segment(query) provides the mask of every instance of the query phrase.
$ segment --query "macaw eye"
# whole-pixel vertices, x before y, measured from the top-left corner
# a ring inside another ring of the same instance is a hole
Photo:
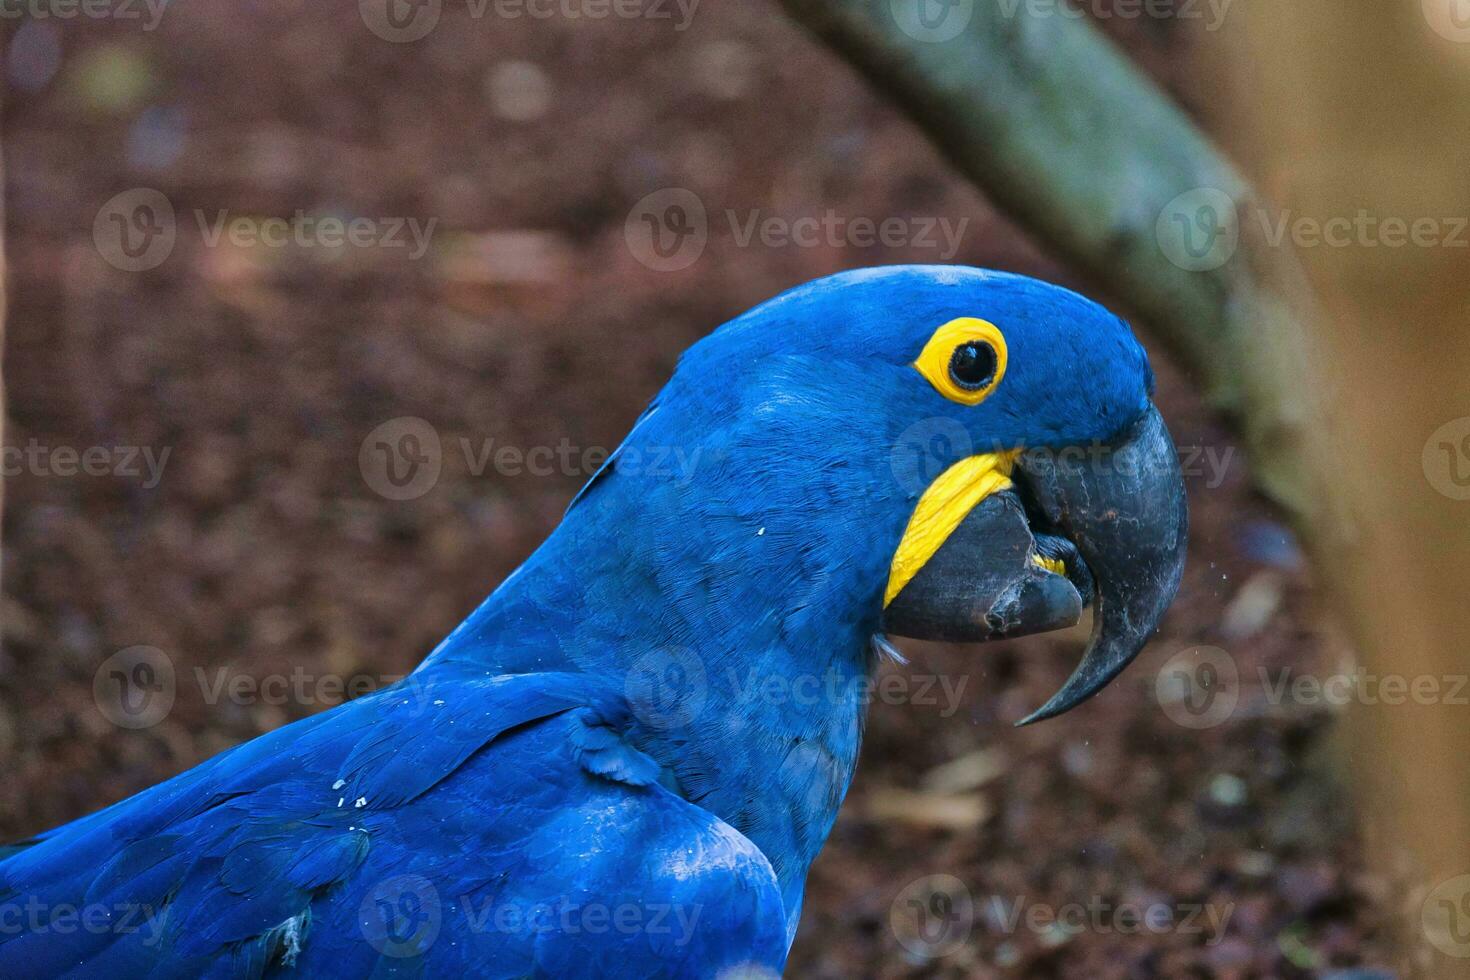
[[[953,401],[968,405],[978,405],[1000,384],[1006,369],[1008,353],[1004,335],[993,323],[976,318],[966,317],[950,321],[937,329],[913,365],[941,395]]]
[[[986,387],[994,376],[997,363],[997,357],[993,347],[983,340],[973,340],[956,347],[950,359],[949,372],[951,377],[959,386],[968,390],[977,390]]]

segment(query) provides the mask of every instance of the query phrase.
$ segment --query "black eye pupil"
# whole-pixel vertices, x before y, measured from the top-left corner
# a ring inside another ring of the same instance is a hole
[[[997,363],[996,353],[991,345],[982,341],[971,341],[957,347],[952,356],[950,364],[950,373],[953,380],[962,387],[969,389],[980,389],[989,384],[995,375]]]

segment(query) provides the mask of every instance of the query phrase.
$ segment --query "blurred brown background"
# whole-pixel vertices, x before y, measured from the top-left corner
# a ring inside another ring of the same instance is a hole
[[[7,457],[0,665],[0,837],[28,835],[126,796],[238,742],[335,702],[312,683],[326,676],[371,685],[406,672],[544,537],[583,478],[580,451],[614,446],[684,347],[730,316],[788,286],[841,268],[906,261],[952,261],[1023,271],[1107,296],[1107,282],[1076,282],[944,166],[916,132],[768,3],[643,3],[640,17],[503,16],[452,3],[421,40],[388,41],[372,4],[202,0],[108,16],[4,20],[6,220],[10,307],[6,339],[7,447],[52,454]],[[1162,406],[1182,450],[1193,454],[1191,568],[1163,633],[1118,685],[1064,720],[1017,732],[1009,724],[1055,689],[1076,658],[1076,636],[976,650],[916,649],[908,672],[970,677],[957,705],[874,704],[859,778],[812,879],[790,976],[1300,977],[1404,963],[1381,932],[1402,899],[1365,869],[1342,794],[1323,773],[1331,705],[1273,701],[1260,677],[1331,671],[1340,651],[1316,629],[1317,597],[1289,536],[1250,492],[1244,459],[1158,351]],[[1198,49],[1218,39],[1198,22],[1112,16],[1099,22],[1210,127],[1203,103],[1215,84]],[[1203,643],[1228,650],[1241,676],[1239,703],[1219,724],[1190,728],[1158,703],[1156,677],[1170,658]],[[366,479],[358,455],[374,427],[408,415],[427,420],[442,442],[442,474],[413,500],[386,500]],[[115,726],[93,692],[106,658],[136,644],[163,650],[176,672],[176,699],[164,718],[139,730]],[[899,244],[741,242],[725,212],[742,228],[752,217],[965,223],[956,253],[911,234]],[[685,269],[653,269],[624,233],[645,195],[671,188],[692,190],[708,212],[708,245]],[[972,899],[973,928],[943,956],[914,953],[891,915],[906,887],[937,874],[959,877]],[[106,219],[116,194],[157,190],[174,210],[174,245],[153,267],[131,272]],[[216,222],[298,216],[371,219],[375,244],[267,243],[213,239]],[[460,440],[476,449],[572,446],[576,464],[545,475],[477,467]],[[219,697],[218,681],[294,676],[317,695]],[[56,448],[106,448],[111,471],[65,475]],[[1106,909],[1073,928],[1025,912],[1090,904]],[[1168,907],[1175,925],[1150,930],[1119,911]],[[408,229],[433,224],[421,256]],[[141,451],[164,463],[154,486]],[[135,446],[140,474],[119,472]]]

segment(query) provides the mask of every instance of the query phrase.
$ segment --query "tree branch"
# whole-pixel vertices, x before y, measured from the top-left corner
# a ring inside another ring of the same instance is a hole
[[[1212,405],[1228,414],[1243,434],[1258,484],[1302,525],[1313,524],[1314,500],[1304,459],[1304,427],[1311,415],[1300,370],[1307,360],[1297,313],[1309,304],[1292,261],[1240,218],[1255,196],[1240,174],[1175,105],[1086,19],[1030,12],[1030,4],[967,0],[924,8],[932,0],[781,0],[790,15],[854,66],[921,126],[960,171],[981,187],[1002,210],[1143,315],[1152,333],[1199,379]],[[1231,230],[1242,237],[1239,253],[1229,254]]]

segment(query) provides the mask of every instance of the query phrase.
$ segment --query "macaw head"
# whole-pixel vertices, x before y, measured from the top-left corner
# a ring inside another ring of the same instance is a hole
[[[629,467],[622,497],[637,501],[640,546],[701,570],[659,584],[662,594],[698,595],[703,605],[724,597],[744,617],[768,604],[784,605],[783,636],[816,618],[820,629],[882,630],[909,637],[963,642],[1021,635],[1076,624],[1086,604],[1095,611],[1092,637],[1072,678],[1026,722],[1060,714],[1099,691],[1137,655],[1177,591],[1185,553],[1186,507],[1175,447],[1150,399],[1154,382],[1145,352],[1119,317],[1071,291],[1028,278],[962,267],[900,266],[842,273],[803,285],[750,310],[694,345],[619,453],[638,452],[642,467]],[[661,445],[690,446],[695,465],[673,486],[650,465]]]

